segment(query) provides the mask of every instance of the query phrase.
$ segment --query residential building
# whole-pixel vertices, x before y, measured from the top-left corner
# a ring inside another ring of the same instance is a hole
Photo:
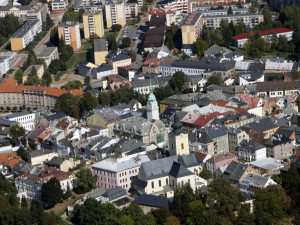
[[[170,157],[163,158],[147,162],[142,164],[135,183],[134,186],[137,191],[142,194],[150,194],[158,196],[163,195],[167,197],[173,197],[175,189],[185,184],[189,183],[191,187],[194,191],[202,186],[207,185],[206,181],[196,175],[201,169],[198,161],[195,155],[191,154],[192,155],[185,155],[179,156],[177,155]]]
[[[240,186],[239,188],[242,193],[247,195],[252,194],[250,195],[254,196],[256,190],[265,188],[271,185],[275,185],[277,184],[274,180],[269,177],[261,176],[256,174],[250,173],[248,173],[244,179],[240,182]]]
[[[238,148],[238,157],[243,160],[248,161],[254,161],[264,159],[266,158],[266,146],[260,144],[252,140],[249,141],[243,140],[240,144]]]
[[[227,132],[228,132],[228,138],[229,148],[229,152],[230,152],[236,156],[238,156],[238,147],[242,141],[249,141],[249,135],[244,131],[240,129],[229,128]]]
[[[133,18],[138,16],[138,4],[136,3],[126,3],[125,6],[125,17],[128,18]]]
[[[154,58],[156,59],[150,58],[148,59],[146,59],[142,64],[142,73],[145,74],[157,74],[159,73],[158,66],[160,62],[160,59]]]
[[[53,0],[51,4],[52,6],[52,10],[53,12],[60,11],[65,11],[67,9],[68,5],[68,0]]]
[[[238,184],[250,173],[254,173],[259,174],[256,170],[249,165],[246,165],[240,162],[234,161],[232,161],[227,167],[222,175],[222,179],[227,180],[234,184]]]
[[[175,12],[179,14],[184,13],[188,13],[188,0],[175,0],[177,1],[163,2],[165,1],[161,2],[161,3],[163,7],[166,12],[171,11]],[[160,3],[159,1],[158,4]]]
[[[255,117],[255,116],[247,112],[242,112],[240,113],[235,113],[224,117],[220,119],[216,119],[212,124],[218,125],[223,125],[227,127],[235,128],[239,128],[244,125],[250,123],[254,121]]]
[[[106,40],[107,39],[94,39],[94,43],[93,47],[94,53],[94,60],[95,64],[99,66],[106,63],[106,56],[108,53],[108,44]],[[99,79],[98,77],[97,79]]]
[[[103,65],[92,69],[92,74],[94,79],[99,79],[97,80],[105,79],[105,77],[112,75],[113,75],[113,69],[111,65],[107,65],[105,64]]]
[[[278,135],[274,135],[268,139],[265,143],[265,144],[267,147],[267,156],[272,158],[279,159],[286,159],[292,156],[293,154],[293,149],[294,145],[292,140],[289,138],[281,134],[276,134]]]
[[[208,5],[210,9],[214,4],[216,6],[221,5],[225,7],[228,5],[232,5],[232,6],[236,4],[236,1],[234,0],[229,0],[221,1],[221,2],[218,0],[189,0],[188,3],[188,12],[192,12],[192,8],[195,6],[203,6],[206,10],[206,8]],[[246,2],[245,0],[241,0],[241,4],[243,4],[243,6]]]
[[[28,162],[32,165],[36,165],[43,164],[43,162],[48,161],[49,161],[54,157],[58,157],[58,154],[56,152],[48,150],[34,150],[36,151],[32,151],[28,156]]]
[[[0,56],[0,75],[1,77],[5,74],[10,70],[9,58],[7,57]]]
[[[11,121],[14,121],[19,122],[20,126],[21,126],[28,131],[29,131],[33,130],[38,123],[40,119],[40,113],[35,111],[22,111],[24,112],[10,114],[3,117],[3,119]]]
[[[80,160],[77,160],[70,157],[64,157],[66,158],[60,157],[55,156],[50,160],[45,163],[50,167],[55,167],[61,171],[67,172],[71,169],[75,168],[79,163],[80,165]]]
[[[24,72],[23,79],[23,83],[27,83],[28,79],[32,74],[31,73],[33,69],[34,67],[36,71],[36,75],[37,75],[39,79],[42,79],[42,77],[44,73],[44,66],[41,64],[37,65],[30,65]]]
[[[135,199],[132,203],[134,204],[138,204],[142,209],[145,214],[149,213],[153,210],[170,209],[171,205],[171,200],[165,197],[152,195],[146,195],[144,194]]]
[[[39,2],[33,2],[28,5],[12,5],[14,4],[4,6],[0,6],[0,17],[3,18],[8,15],[14,14],[13,15],[17,17],[18,17],[21,22],[23,22],[27,20],[41,20],[42,22],[46,22],[46,18],[48,13],[48,4],[44,4]]]
[[[48,47],[44,45],[37,50],[35,52],[37,59],[42,59],[44,60],[47,67],[48,67],[53,60],[58,59],[59,59],[58,48],[56,47]]]
[[[288,41],[292,40],[293,31],[289,29],[285,28],[277,28],[273,29],[260,31],[260,36],[267,41],[271,41],[273,35],[275,34],[277,37],[284,36],[286,37]],[[241,48],[243,48],[245,43],[249,42],[248,41],[249,33],[245,33],[239,35],[233,36],[235,46]]]
[[[162,74],[164,76],[171,76],[173,75],[172,70],[172,66],[171,68],[172,63],[176,60],[175,59],[167,57],[166,58],[162,58],[160,61],[158,68],[159,72],[159,74]]]
[[[70,45],[75,51],[79,49],[80,49],[81,45],[80,34],[79,23],[77,22],[68,21],[66,22],[60,23],[58,26],[58,36],[60,40],[64,40],[66,45]]]
[[[277,131],[278,127],[279,126],[275,125],[271,119],[272,118],[266,117],[248,124],[244,125],[244,126],[242,129],[249,133],[250,130],[255,133],[259,133],[263,134],[265,139],[267,139],[271,136]]]
[[[263,22],[264,22],[264,18],[263,14],[231,14],[229,15],[209,16],[202,16],[202,24],[207,26],[207,28],[217,29],[221,27],[220,26],[222,20],[226,20],[229,23],[233,22],[234,25],[236,25],[241,21],[248,27],[252,28],[258,25]]]
[[[159,120],[159,108],[158,103],[154,94],[153,93],[152,85],[150,80],[150,85],[149,90],[150,88],[150,93],[148,97],[147,106],[147,119],[151,121]]]
[[[165,76],[163,77],[156,77],[148,79],[136,80],[130,82],[131,85],[133,89],[141,94],[150,94],[150,81],[153,89],[154,89],[158,87],[165,87],[163,86],[169,85],[169,81],[170,81],[172,77],[170,76]]]
[[[269,174],[269,173],[273,175],[275,171],[276,172],[279,172],[282,167],[283,169],[284,165],[278,159],[272,158],[265,158],[265,159],[254,161],[249,163],[251,166],[258,170],[262,173],[266,173]]]
[[[221,167],[229,165],[232,161],[238,161],[237,157],[232,154],[228,152],[227,153],[223,153],[212,156],[211,158],[206,161],[206,167],[213,175],[215,171]]]
[[[192,92],[203,91],[205,86],[206,86],[207,80],[208,79],[200,75],[199,76],[195,75],[196,76],[185,76],[184,85],[185,89],[190,89]]]
[[[39,86],[17,85],[17,80],[10,78],[6,78],[0,86],[0,103],[1,107],[8,109],[6,110],[17,109],[21,110],[26,108],[27,110],[40,108],[55,108],[56,99],[63,94],[68,93],[68,91],[56,88],[44,87]],[[83,95],[83,91],[77,89],[70,92],[74,95]]]
[[[92,174],[97,176],[98,178],[96,182],[96,186],[111,189],[119,186],[127,190],[133,187],[135,181],[139,172],[140,167],[142,163],[150,161],[149,157],[146,155],[142,155],[137,154],[121,158],[108,158],[101,161],[97,163],[92,165]]]
[[[200,36],[202,27],[202,17],[201,13],[193,12],[192,14],[188,16],[186,20],[182,26],[182,43],[183,51],[188,55],[192,55],[192,49],[191,47],[194,42],[196,42],[197,38]]]
[[[105,10],[106,14],[107,28],[110,29],[112,25],[116,24],[120,24],[122,27],[126,25],[125,7],[125,3],[123,1],[119,0],[107,0],[105,3]]]
[[[102,38],[104,35],[104,30],[103,13],[102,11],[98,11],[96,12],[87,12],[83,14],[83,19],[84,37],[85,39],[96,38],[94,37]]]
[[[118,54],[113,56],[107,60],[109,65],[110,64],[113,68],[113,74],[118,74],[118,67],[121,67],[130,66],[132,62],[130,57],[127,55],[123,53],[118,53]]]
[[[29,43],[33,41],[35,36],[39,33],[42,32],[42,24],[41,20],[28,20],[24,25],[11,36],[10,40],[11,46],[11,50],[14,51],[22,51]]]
[[[114,133],[115,137],[120,138],[124,138],[132,140],[136,140],[143,143],[162,143],[167,141],[167,130],[165,126],[160,120],[150,121],[138,116],[134,116],[129,118],[120,120],[114,124]]]

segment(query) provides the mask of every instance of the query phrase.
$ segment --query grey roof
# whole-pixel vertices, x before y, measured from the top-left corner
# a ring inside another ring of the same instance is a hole
[[[34,150],[36,151],[31,151],[33,152],[29,153],[28,157],[31,158],[40,156],[45,155],[45,152],[42,150]]]
[[[102,119],[108,123],[112,123],[120,119],[118,115],[112,110],[108,110],[110,111],[104,111],[100,112],[102,111],[93,112],[99,115]]]
[[[196,143],[196,142],[205,144],[212,143],[213,141],[213,139],[204,131],[201,131],[197,132],[192,133],[194,132],[192,132],[188,133],[188,135],[190,143]]]
[[[276,132],[275,131],[275,135],[277,135],[281,134],[287,137],[291,137],[291,136],[294,132],[294,130],[286,129],[282,128],[278,128]]]
[[[247,112],[240,112],[242,113],[237,113],[232,115],[228,115],[220,119],[216,119],[213,123],[214,124],[221,124],[223,125],[226,121],[230,120],[234,122],[233,123],[240,121],[240,118],[244,116],[246,116],[247,120],[248,119],[256,117],[254,115]]]
[[[92,70],[98,73],[106,71],[113,70],[112,66],[110,65],[102,65],[96,68],[93,68]]]
[[[172,76],[167,76],[157,77],[156,75],[156,77],[148,79],[137,80],[133,81],[130,82],[133,88],[140,87],[148,86],[150,85],[150,81],[151,79],[151,84],[154,86],[158,85],[161,86],[168,84],[169,81],[171,80]]]
[[[268,177],[264,177],[259,175],[249,173],[243,180],[241,183],[241,186],[259,188],[264,188],[267,183],[269,179]]]
[[[224,93],[231,94],[231,95],[235,94],[233,87],[227,87],[213,84],[209,86],[206,89],[207,93],[218,90],[219,91],[223,92]]]
[[[221,63],[216,61],[212,63],[211,61],[197,61],[183,60],[179,60],[172,63],[172,67],[187,68],[200,69],[214,71],[227,71],[233,69],[234,69],[235,63],[230,61],[223,62]]]
[[[56,52],[58,48],[56,47],[48,47],[44,45],[41,46],[43,47],[41,47],[37,50],[35,52],[37,58],[40,58],[49,57],[49,55],[51,55],[55,50]]]
[[[51,121],[52,121],[66,117],[66,114],[64,112],[60,112],[49,116],[44,117],[46,120]]]
[[[24,71],[24,75],[30,75],[33,68],[34,67],[37,71],[42,67],[44,66],[41,64],[37,65],[31,65]]]
[[[75,26],[79,24],[78,22],[74,21],[65,21],[67,22],[63,22],[58,25],[60,27],[66,27]]]
[[[33,26],[34,26],[41,21],[37,20],[28,20],[24,25],[11,36],[11,38],[22,38],[27,32],[31,30]]]
[[[108,50],[107,42],[106,39],[94,39],[94,50],[95,52],[106,51]]]
[[[202,128],[197,131],[203,133],[204,132],[208,134],[211,139],[217,138],[222,136],[227,135],[227,131],[226,127],[223,126],[214,128],[207,126],[204,128]]]
[[[170,175],[177,178],[183,177],[191,175],[192,175],[194,174],[181,164],[176,162],[175,163],[174,161],[169,174]]]
[[[139,148],[144,145],[143,143],[139,142],[138,142],[135,140],[122,140],[119,144],[119,145],[115,150],[115,152],[120,153],[122,153],[134,150]]]
[[[64,159],[60,157],[55,157],[57,156],[53,157],[50,161],[47,162],[48,165],[57,166],[58,167],[63,163],[65,159]]]
[[[245,125],[245,127],[249,127],[250,128],[254,131],[258,133],[261,133],[268,130],[273,129],[277,127],[277,125],[275,125],[271,119],[272,118],[267,117],[262,119],[261,119],[251,123]]]
[[[218,46],[218,45],[215,44],[213,45],[205,51],[205,54],[210,56],[211,55],[215,55],[221,53],[223,53],[223,47]]]
[[[256,84],[242,85],[236,85],[234,88],[234,90],[236,94],[243,93],[245,89],[248,89],[250,93],[253,92],[253,93],[257,92],[257,84],[255,83]]]
[[[279,160],[272,158],[264,158],[266,159],[259,160],[252,162],[250,162],[250,166],[251,165],[258,168],[267,170],[271,170],[281,168],[285,166],[277,161]]]
[[[263,148],[265,148],[265,146],[258,143],[252,140],[249,141],[243,140],[242,141],[240,144],[240,146],[252,152],[254,152]]]
[[[108,198],[110,202],[111,201],[112,201],[121,197],[125,197],[126,195],[126,190],[123,188],[119,186],[116,187],[112,189],[107,190],[102,196]]]
[[[110,107],[111,109],[120,111],[130,108],[128,105],[129,104],[123,103],[118,103],[120,104],[116,105]]]
[[[242,163],[234,161],[232,161],[228,166],[222,175],[222,178],[228,180],[235,181],[239,181],[245,172],[248,166]]]
[[[286,135],[278,134],[274,134],[272,137],[265,142],[265,145],[269,147],[272,147],[284,144],[288,142],[291,142],[291,139],[290,138],[285,136]]]
[[[25,116],[30,114],[34,114],[36,112],[30,111],[23,111],[21,112],[13,113],[6,115],[3,117],[1,118],[6,119],[10,119],[18,117]]]
[[[106,189],[102,188],[97,188],[99,189],[92,190],[92,191],[87,193],[86,196],[88,198],[97,198],[103,195],[104,192],[105,194]]]
[[[129,56],[122,53],[121,53],[117,54],[117,55],[112,57],[112,58],[109,59],[113,62],[124,60],[130,59],[130,57]]]
[[[158,208],[170,208],[171,202],[173,202],[169,199],[165,197],[152,195],[141,195],[132,202],[132,203],[140,205],[148,206]]]

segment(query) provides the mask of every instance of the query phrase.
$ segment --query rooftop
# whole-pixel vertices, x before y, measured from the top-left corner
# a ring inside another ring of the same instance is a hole
[[[31,27],[33,27],[38,23],[40,23],[40,20],[28,20],[25,24],[12,35],[11,38],[21,38],[33,28]]]
[[[285,28],[277,28],[275,29],[265,30],[260,32],[260,34],[262,37],[267,35],[278,34],[289,32],[293,32],[292,30]],[[238,35],[234,36],[233,35],[233,39],[238,40],[244,39],[248,39],[249,35],[249,33],[245,33],[243,34]]]
[[[58,25],[60,27],[67,27],[79,25],[79,23],[74,21],[65,21],[67,22],[63,22]]]
[[[108,47],[106,39],[94,39],[94,51],[97,52],[104,51],[108,51]]]

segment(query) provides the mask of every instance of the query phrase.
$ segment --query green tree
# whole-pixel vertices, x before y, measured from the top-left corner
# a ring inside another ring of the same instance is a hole
[[[173,95],[174,95],[174,93],[172,89],[172,88],[169,87],[171,86],[166,86],[162,87],[158,87],[153,90],[153,92],[158,102],[159,102],[164,99]]]
[[[61,60],[57,59],[53,60],[52,60],[48,68],[49,72],[53,74],[55,74],[59,71],[63,69],[62,66],[63,62]]]
[[[118,225],[134,225],[134,221],[128,216],[124,215],[120,217],[117,222]]]
[[[232,7],[230,5],[227,12],[228,16],[229,15],[233,14]]]
[[[90,91],[88,90],[92,90],[92,88],[90,84],[90,82],[91,78],[88,76],[87,75],[84,79],[84,84],[86,85],[86,89],[84,90]]]
[[[81,112],[88,111],[89,111],[97,107],[99,103],[98,104],[98,100],[97,97],[93,96],[89,91],[85,91],[84,95],[83,96],[80,101],[80,104]]]
[[[27,85],[39,85],[40,83],[40,81],[37,75],[37,71],[35,67],[33,66],[27,81]]]
[[[79,89],[82,88],[82,83],[78,80],[73,80],[75,81],[70,81],[62,87],[62,89],[69,90]]]
[[[251,7],[250,5],[249,13],[256,13],[259,8],[259,5],[258,0],[251,0]]]
[[[70,188],[69,183],[67,186],[67,190],[64,195],[64,199],[68,199],[72,196],[72,192]]]
[[[267,218],[268,223],[270,222],[275,225],[278,221],[287,216],[287,210],[289,209],[290,205],[290,199],[286,194],[283,188],[279,185],[271,185],[266,188],[262,189],[258,189],[255,193],[254,211],[256,215],[256,217],[260,220],[262,219],[261,214],[263,215],[263,218]]]
[[[45,208],[48,209],[54,207],[63,197],[63,192],[61,188],[60,182],[54,177],[55,178],[50,178],[47,182],[42,185],[41,193],[42,195],[42,201]]]
[[[80,194],[88,192],[94,189],[97,180],[97,176],[95,174],[93,177],[91,170],[88,168],[83,168],[76,174],[77,180],[77,184],[78,184],[76,189],[75,190],[76,193]]]
[[[17,151],[17,155],[21,157],[23,160],[28,162],[28,158],[29,152],[30,154],[33,150],[32,149],[28,147],[29,148],[20,147]]]
[[[239,212],[238,217],[236,220],[235,224],[238,225],[255,225],[255,217],[252,212],[251,214],[250,211],[250,205],[246,204],[242,204]]]
[[[28,53],[27,59],[24,63],[22,69],[24,71],[31,65],[35,65],[37,61],[37,60],[36,56],[32,48],[29,48]]]
[[[54,23],[49,14],[47,14],[46,21],[46,27],[48,31],[52,26],[53,28]]]
[[[114,32],[119,32],[121,30],[122,26],[119,24],[115,24],[111,26],[111,30]]]
[[[200,57],[203,55],[204,51],[208,49],[208,45],[206,41],[205,41],[200,37],[196,40],[197,41],[193,43],[192,48],[195,53],[196,51],[197,56]]]
[[[122,214],[127,216],[131,218],[134,222],[135,225],[141,225],[145,224],[150,225],[155,225],[155,221],[153,216],[151,214],[145,215],[142,210],[139,206],[140,205],[134,204],[130,204],[130,205],[122,210]]]
[[[222,84],[222,80],[220,75],[213,75],[209,77],[206,85],[209,86],[213,84],[216,85],[220,85]]]
[[[288,41],[286,37],[284,36],[280,36],[278,39],[277,46],[277,50],[280,51],[284,52],[288,51],[289,47]]]
[[[23,82],[23,78],[24,74],[22,70],[20,69],[18,69],[15,74],[14,77],[18,82],[18,84],[22,84]]]
[[[135,51],[131,50],[128,52],[128,54],[131,59],[131,60],[133,64],[136,60],[137,53]]]
[[[180,93],[184,88],[184,80],[186,76],[186,74],[180,71],[179,71],[175,72],[175,73],[170,81],[170,84],[173,90],[176,92],[175,90],[178,90]]]
[[[166,222],[162,225],[180,225],[180,221],[177,217],[173,216],[169,216],[166,218]]]
[[[128,48],[129,47],[131,43],[131,39],[128,37],[126,37],[122,39],[122,44],[120,46],[121,49]]]
[[[83,21],[83,14],[85,13],[85,9],[83,9],[81,8],[78,13],[79,24],[80,23],[84,22]]]
[[[6,15],[4,19],[5,23],[5,31],[6,37],[8,37],[14,34],[20,27],[20,25],[19,18],[13,14],[9,14],[11,15]],[[2,33],[4,32],[3,30]]]
[[[76,13],[73,8],[69,8],[68,11],[65,12],[62,19],[63,22],[70,21],[75,21],[75,22],[79,21],[79,13]]]
[[[187,220],[192,222],[192,224],[197,225],[203,225],[207,224],[206,217],[207,217],[206,212],[206,208],[202,201],[198,200],[191,202],[189,206],[190,210],[189,211],[189,217]]]
[[[76,101],[76,97],[74,96],[70,93],[67,93],[62,95],[57,99],[55,107],[56,111],[61,112],[63,112],[72,117],[75,115],[75,107],[78,102]]]
[[[264,6],[264,10],[263,15],[264,15],[264,19],[263,26],[264,24],[264,29],[271,29],[273,26],[272,13],[270,8],[266,3]]]
[[[11,138],[11,143],[14,147],[15,146],[19,137],[23,137],[26,133],[26,130],[22,127],[18,125],[13,125],[10,129],[9,134]]]
[[[14,182],[8,180],[2,176],[0,176],[0,202],[2,201],[6,201],[3,199],[6,199],[8,204],[13,205],[17,205],[19,202],[19,198],[17,197],[18,191],[14,184]],[[1,215],[1,211],[0,209],[0,213]],[[6,206],[8,206],[7,204]]]
[[[232,23],[231,25],[225,20],[221,20],[220,26],[220,30],[224,40],[224,44],[228,46],[232,45],[233,39],[232,37],[233,35]]]
[[[118,49],[118,47],[115,36],[113,35],[108,35],[107,34],[106,39],[108,43],[108,50],[112,50],[117,51]]]
[[[245,54],[253,58],[261,58],[262,56],[265,52],[267,48],[267,44],[265,40],[263,38],[259,38],[255,40],[254,41],[245,43],[244,48],[244,50]]]
[[[74,54],[73,49],[70,45],[66,45],[64,41],[62,40],[59,41],[59,45],[58,49],[61,54],[60,55],[60,59],[65,62],[69,60],[72,55]]]
[[[173,35],[172,35],[171,31],[167,31],[165,41],[165,45],[169,48],[167,49],[172,50],[175,46],[173,39]]]
[[[156,224],[161,225],[162,225],[166,222],[166,218],[171,215],[169,210],[165,208],[161,208],[161,209],[152,210],[151,213],[153,216],[155,220]]]
[[[203,168],[199,175],[201,178],[202,176],[202,178],[207,180],[211,178],[211,173],[208,169],[204,168]]]
[[[46,86],[50,86],[51,82],[52,84],[52,80],[51,73],[47,70],[45,70],[45,71],[42,78],[45,82]]]

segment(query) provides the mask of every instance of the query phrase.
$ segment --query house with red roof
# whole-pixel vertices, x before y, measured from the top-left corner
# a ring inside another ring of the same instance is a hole
[[[155,73],[153,74],[157,74],[159,73],[159,69],[158,67],[160,63],[160,59],[154,58],[150,58],[148,59],[142,63],[142,73],[145,74],[150,74],[148,73],[152,74]]]
[[[277,28],[275,29],[265,30],[260,32],[260,36],[267,41],[271,39],[273,35],[276,35],[278,39],[281,36],[285,36],[289,42],[290,41],[292,40],[293,31],[289,29],[285,28]],[[252,33],[245,33],[239,35],[233,36],[235,46],[241,48],[243,48],[244,44],[248,42],[249,35]]]

